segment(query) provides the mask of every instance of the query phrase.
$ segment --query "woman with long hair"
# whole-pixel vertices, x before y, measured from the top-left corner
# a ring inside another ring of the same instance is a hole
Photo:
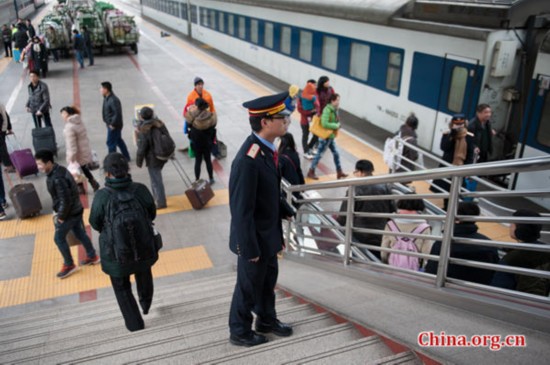
[[[317,82],[316,95],[316,102],[317,116],[321,117],[321,116],[326,105],[330,103],[331,96],[335,94],[334,89],[330,85],[330,79],[326,76],[321,76]]]

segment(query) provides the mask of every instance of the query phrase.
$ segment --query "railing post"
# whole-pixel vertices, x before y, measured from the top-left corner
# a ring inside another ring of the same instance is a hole
[[[450,253],[451,240],[453,236],[456,212],[459,194],[463,178],[459,176],[452,177],[450,190],[448,198],[447,214],[445,222],[440,252],[438,266],[436,281],[436,287],[439,288],[443,287],[446,280],[448,264]]]
[[[350,261],[351,246],[352,236],[352,230],[354,211],[355,190],[355,186],[350,186],[348,190],[347,205],[346,217],[345,234],[344,262],[344,265],[349,265]]]

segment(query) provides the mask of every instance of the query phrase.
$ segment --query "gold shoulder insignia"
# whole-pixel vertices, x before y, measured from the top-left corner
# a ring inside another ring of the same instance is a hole
[[[251,145],[246,155],[251,158],[254,159],[256,158],[259,151],[260,151],[260,146],[257,144],[255,143]]]

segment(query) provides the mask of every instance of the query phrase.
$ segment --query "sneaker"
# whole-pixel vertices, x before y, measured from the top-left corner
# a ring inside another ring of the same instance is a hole
[[[9,206],[8,202],[7,201],[3,203],[1,204],[3,205],[1,205],[4,210],[6,210]]]
[[[95,257],[88,257],[80,262],[81,267],[82,266],[89,265],[95,265],[100,263],[100,257],[97,255],[93,256]]]
[[[74,265],[63,265],[61,270],[57,275],[58,278],[63,279],[69,276],[78,270],[78,267],[73,264]]]
[[[7,216],[5,212],[0,212],[0,220],[3,220],[7,218]]]
[[[305,158],[309,160],[313,160],[314,156],[314,155],[308,152],[309,153],[305,153],[304,155],[304,159]]]

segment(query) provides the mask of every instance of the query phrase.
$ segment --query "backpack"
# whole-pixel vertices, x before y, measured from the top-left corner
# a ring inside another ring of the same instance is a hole
[[[154,156],[159,160],[166,161],[170,159],[173,155],[175,151],[176,146],[174,141],[171,137],[165,126],[159,128],[155,127],[151,129],[153,149]]]
[[[403,152],[404,144],[399,142],[398,140],[401,139],[401,132],[397,132],[393,137],[388,137],[384,143],[383,158],[384,162],[390,169],[392,171],[396,170],[400,166],[401,158]],[[413,138],[411,137],[403,138],[403,141],[407,141]]]
[[[106,208],[104,231],[106,235],[106,241],[110,244],[108,249],[112,250],[111,255],[118,264],[128,264],[137,263],[155,258],[157,254],[154,241],[154,232],[152,223],[145,209],[136,198],[135,193],[135,187],[125,190],[115,190],[106,186],[106,190],[109,192],[110,198]]]
[[[420,258],[396,253],[390,253],[388,260],[388,263],[393,266],[416,271],[420,270]],[[397,240],[391,248],[393,249],[411,252],[418,253],[418,248],[414,242],[416,238],[408,237],[395,236]],[[410,233],[420,234],[430,226],[426,223],[421,223]],[[388,225],[391,232],[401,232],[396,224],[393,220],[389,220]]]

